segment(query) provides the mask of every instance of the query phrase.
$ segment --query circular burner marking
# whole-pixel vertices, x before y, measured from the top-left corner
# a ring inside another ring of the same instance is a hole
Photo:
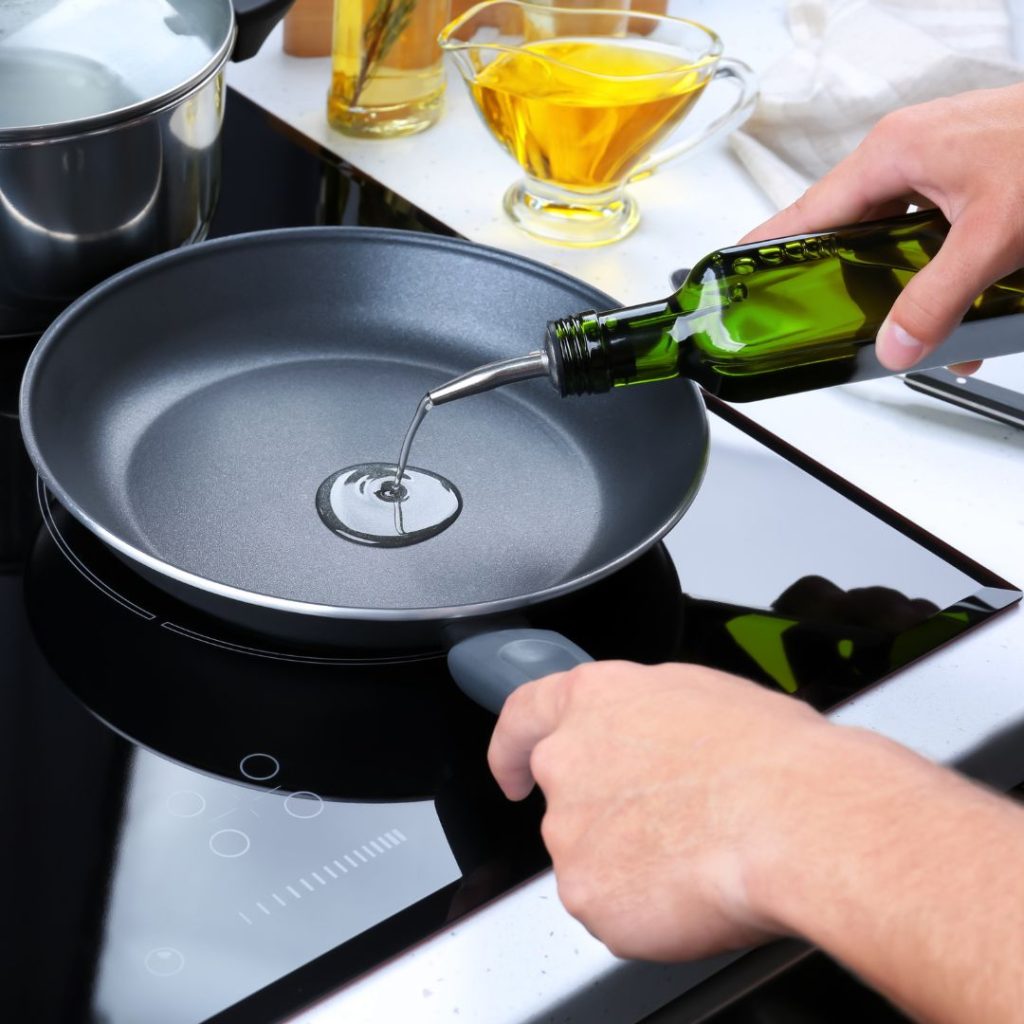
[[[307,791],[299,791],[288,795],[285,800],[284,805],[286,812],[295,818],[308,819],[318,816],[323,810],[323,801],[317,794]]]
[[[159,977],[167,977],[177,974],[183,969],[185,962],[183,954],[173,947],[159,947],[152,950],[145,956],[144,965],[148,972]]]
[[[239,767],[240,771],[245,777],[255,781],[266,781],[277,775],[280,769],[280,762],[270,754],[260,752],[256,752],[247,755],[240,760]]]
[[[172,816],[180,818],[191,818],[202,814],[206,807],[206,799],[199,793],[192,790],[179,790],[171,793],[167,798],[165,804],[167,810]]]
[[[250,849],[251,841],[246,833],[236,829],[222,829],[212,834],[209,841],[210,850],[218,856],[231,859],[243,856]]]

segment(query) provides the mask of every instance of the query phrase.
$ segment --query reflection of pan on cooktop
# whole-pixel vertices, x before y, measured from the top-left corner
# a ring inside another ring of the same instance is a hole
[[[281,772],[274,782],[291,791],[309,790],[338,799],[402,799],[434,796],[454,777],[489,780],[483,761],[494,719],[452,686],[443,657],[437,652],[389,658],[383,653],[291,646],[233,628],[149,586],[42,492],[46,525],[36,541],[26,576],[27,607],[40,646],[62,680],[99,717],[132,740],[191,767],[238,782],[238,756],[252,750],[280,750]],[[532,608],[526,625],[560,628],[599,657],[663,660],[673,656],[680,626],[681,596],[675,570],[664,548],[659,545],[627,568],[571,597]]]

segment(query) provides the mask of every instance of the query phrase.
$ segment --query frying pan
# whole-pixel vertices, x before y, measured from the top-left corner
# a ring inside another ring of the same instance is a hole
[[[456,483],[464,510],[449,530],[407,548],[377,548],[352,543],[330,532],[315,512],[316,489],[334,471],[363,462],[394,462],[411,413],[425,391],[479,364],[519,354],[541,337],[547,320],[586,308],[611,308],[615,301],[586,284],[527,259],[463,241],[379,229],[303,228],[235,236],[164,254],[114,276],[75,302],[50,327],[29,359],[20,394],[23,437],[36,470],[61,505],[150,582],[206,611],[260,633],[359,649],[446,649],[457,681],[493,710],[518,683],[587,658],[558,634],[517,633],[516,613],[602,579],[649,549],[678,521],[697,491],[707,454],[707,421],[698,391],[688,380],[575,402],[562,399],[542,380],[449,404],[426,417],[409,460]]]

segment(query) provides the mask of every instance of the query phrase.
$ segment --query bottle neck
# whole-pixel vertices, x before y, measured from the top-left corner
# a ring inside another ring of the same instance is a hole
[[[562,396],[604,393],[613,387],[643,380],[663,379],[678,374],[678,345],[668,333],[680,315],[671,299],[603,312],[588,311],[548,322],[545,344],[553,383]]]

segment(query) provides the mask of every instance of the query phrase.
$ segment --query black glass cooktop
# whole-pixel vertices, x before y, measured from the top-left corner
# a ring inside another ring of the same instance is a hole
[[[0,699],[6,943],[4,1001],[8,1019],[99,1024],[190,1024],[278,1019],[518,885],[548,863],[539,839],[540,799],[513,806],[502,799],[483,764],[492,718],[458,693],[439,654],[369,659],[331,648],[293,647],[225,625],[149,587],[59,507],[38,484],[22,451],[13,401],[25,351],[4,350],[0,399]],[[529,625],[558,628],[597,657],[699,661],[745,674],[825,710],[950,640],[1021,598],[1013,587],[815,465],[719,403],[711,402],[712,445],[708,475],[689,513],[667,539],[626,569],[584,592],[534,610]],[[448,229],[232,94],[227,107],[223,191],[213,234],[313,223],[375,225],[450,233]]]

